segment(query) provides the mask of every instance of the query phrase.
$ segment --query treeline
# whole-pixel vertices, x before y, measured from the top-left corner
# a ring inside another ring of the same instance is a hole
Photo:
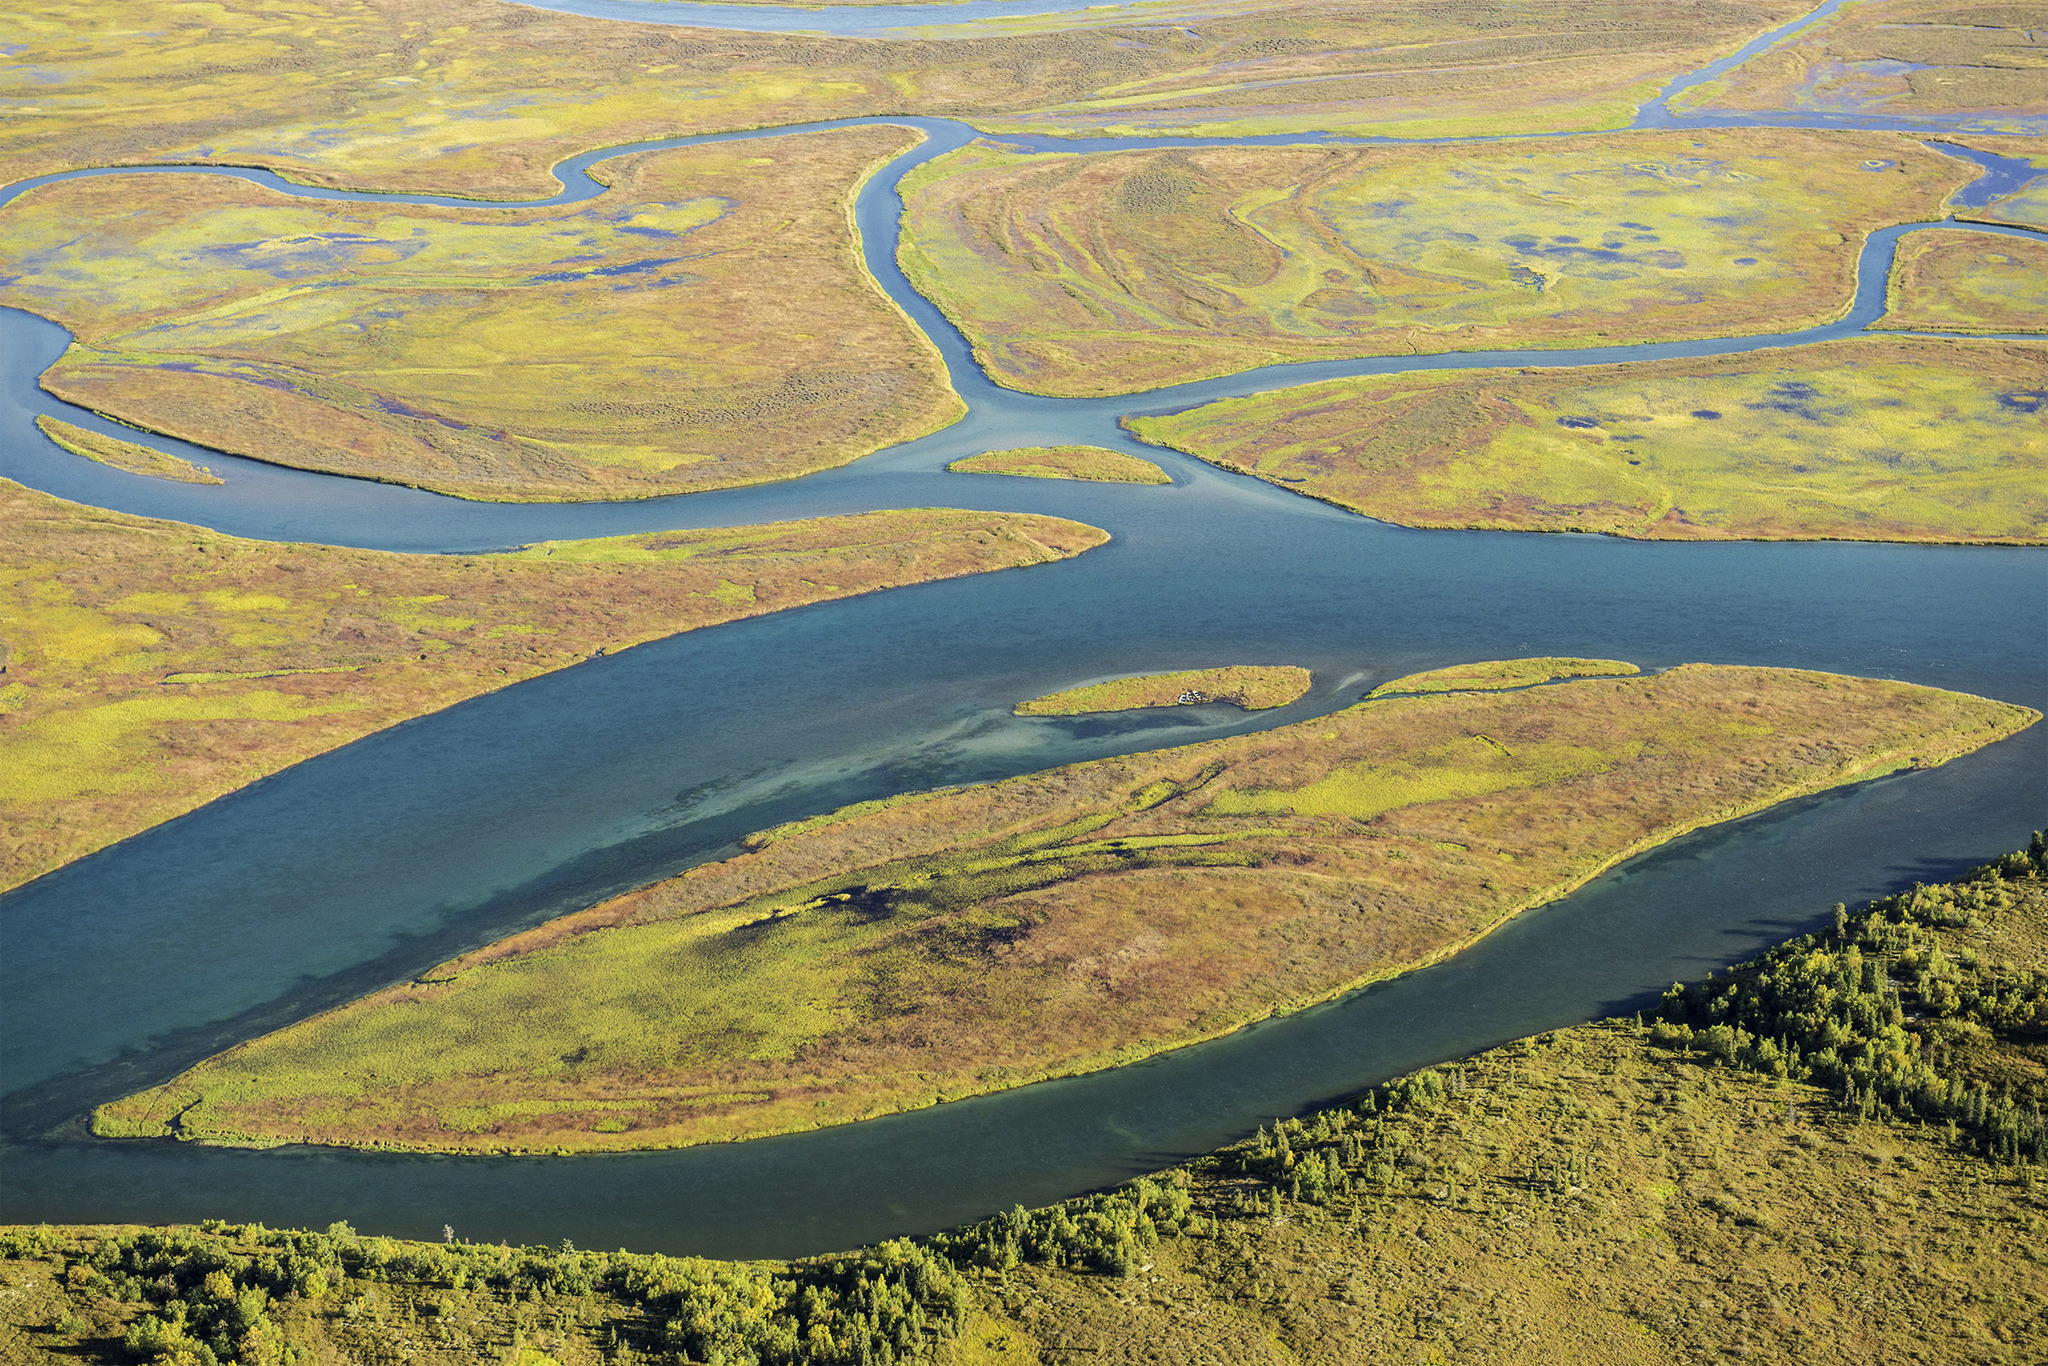
[[[1666,992],[1652,1037],[1702,1051],[1731,1065],[1829,1087],[1859,1115],[1916,1118],[1950,1125],[1954,1136],[1999,1163],[2048,1163],[2048,1138],[2039,1095],[2016,1097],[2005,1084],[1994,1091],[1969,1065],[1986,1040],[2048,1035],[2048,971],[1992,963],[1967,947],[1951,953],[1941,931],[1978,928],[1986,915],[2009,909],[2018,892],[2041,897],[2040,879],[2048,872],[2048,845],[2037,831],[2028,850],[2007,856],[1950,885],[1921,886],[1875,902],[1853,917],[1838,905],[1833,929],[1791,941],[1725,975]]]
[[[935,1342],[953,1337],[969,1309],[969,1296],[955,1268],[923,1247],[901,1239],[849,1256],[786,1264],[752,1264],[650,1255],[449,1243],[440,1245],[360,1237],[342,1223],[321,1234],[209,1223],[195,1230],[150,1231],[105,1237],[86,1248],[52,1231],[32,1228],[0,1236],[0,1258],[62,1256],[64,1282],[70,1290],[155,1306],[131,1324],[124,1345],[138,1359],[174,1366],[289,1366],[313,1360],[310,1348],[291,1342],[273,1311],[285,1296],[320,1301],[351,1280],[494,1290],[511,1297],[606,1295],[640,1310],[658,1325],[646,1346],[675,1361],[721,1366],[883,1366],[924,1359]]]
[[[1204,1220],[1195,1210],[1186,1172],[1175,1170],[1158,1179],[1142,1179],[1112,1191],[1086,1196],[1044,1209],[1027,1211],[1020,1206],[998,1217],[926,1240],[933,1251],[953,1265],[1006,1271],[1026,1262],[1120,1276],[1134,1274],[1159,1239],[1204,1231]]]

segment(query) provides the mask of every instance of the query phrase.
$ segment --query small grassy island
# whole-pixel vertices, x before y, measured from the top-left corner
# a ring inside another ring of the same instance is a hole
[[[1542,657],[1457,665],[1398,678],[1377,686],[1368,695],[1368,700],[1398,694],[1509,690],[1575,678],[1638,675],[1639,667],[1623,661],[1558,657]]]
[[[1416,527],[1595,532],[1646,539],[1830,539],[2035,544],[2048,539],[2048,439],[2040,394],[2048,391],[2048,342],[1863,337],[1747,354],[1566,368],[1429,372],[1330,381],[1210,403],[1178,414],[1125,420],[1137,436],[1386,521]]]
[[[2048,1357],[2048,1205],[2040,1034],[2048,1003],[2048,845],[2034,844],[1949,884],[1889,896],[1709,982],[1674,988],[1655,1011],[1519,1041],[1390,1082],[1345,1105],[1274,1123],[1243,1142],[1115,1190],[856,1253],[768,1263],[360,1236],[345,1225],[310,1233],[222,1223],[171,1229],[30,1226],[0,1231],[0,1331],[28,1363],[131,1358],[159,1361],[383,1360],[401,1339],[419,1366],[458,1366],[517,1347],[518,1363],[683,1360],[830,1366],[866,1359],[935,1366],[1050,1366],[1068,1360],[1346,1366],[1363,1361],[1612,1364],[1738,1357],[1794,1366],[1915,1360],[1941,1366],[2019,1366]]]
[[[1059,446],[1020,448],[988,452],[953,461],[945,467],[952,472],[1142,484],[1171,484],[1171,477],[1156,463],[1101,447],[1087,446]]]
[[[1310,670],[1290,666],[1237,666],[1136,676],[1056,692],[1018,704],[1016,714],[1027,716],[1067,716],[1226,701],[1247,710],[1263,710],[1288,705],[1305,694],[1312,683]]]
[[[1701,826],[1900,767],[1938,764],[2034,724],[2036,711],[1934,688],[1784,669],[1689,665],[1652,676],[1594,678],[1517,691],[1388,698],[1270,731],[859,806],[752,837],[749,851],[537,927],[339,1009],[231,1049],[163,1085],[101,1107],[96,1132],[248,1145],[305,1142],[457,1152],[582,1151],[673,1146],[817,1127],[1122,1063],[1235,1029],[1452,953],[1524,909],[1558,897],[1625,857]]]
[[[71,453],[130,473],[188,483],[218,485],[225,482],[210,470],[183,459],[141,444],[103,435],[45,415],[37,415],[36,425],[52,442]]]
[[[680,631],[881,588],[1065,558],[1107,540],[1096,528],[1047,516],[924,509],[742,527],[539,544],[508,555],[409,555],[246,540],[185,525],[89,509],[0,480],[0,618],[0,891],[292,764],[398,722],[587,658]]]

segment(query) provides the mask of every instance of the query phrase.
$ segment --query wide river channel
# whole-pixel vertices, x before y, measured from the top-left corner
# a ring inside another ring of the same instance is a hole
[[[1124,398],[1055,401],[990,384],[951,325],[903,279],[893,260],[902,173],[976,135],[948,119],[892,118],[926,138],[867,185],[855,213],[869,269],[940,348],[971,414],[957,425],[838,470],[773,486],[620,504],[492,505],[271,466],[148,437],[225,475],[222,487],[144,480],[60,452],[32,427],[39,412],[133,439],[137,434],[49,397],[35,383],[69,339],[47,320],[0,309],[0,474],[79,502],[261,538],[416,551],[474,551],[563,538],[932,505],[1055,513],[1109,529],[1113,542],[1070,561],[821,604],[626,649],[399,726],[300,765],[0,897],[0,1058],[6,1095],[0,1221],[249,1220],[433,1238],[446,1223],[466,1237],[741,1256],[806,1254],[939,1227],[1105,1185],[1231,1141],[1267,1119],[1517,1036],[1639,1007],[1672,980],[1699,976],[1823,919],[1830,906],[1947,875],[2020,844],[2048,813],[2048,725],[1941,768],[1862,784],[1683,838],[1510,925],[1454,960],[1299,1014],[1128,1067],[874,1121],[761,1141],[637,1155],[522,1159],[436,1158],[297,1148],[256,1152],[89,1140],[76,1117],[231,1043],[413,974],[461,950],[717,855],[748,831],[861,799],[1286,723],[1352,703],[1376,680],[1457,661],[1545,654],[1782,665],[1905,679],[2048,708],[2048,551],[1833,543],[1645,543],[1596,536],[1412,531],[1379,523],[1127,438],[1116,419],[1337,375],[1493,365],[1553,366],[1790,346],[1856,333],[1878,318],[1900,226],[1871,234],[1846,317],[1809,333],[1562,351],[1467,353],[1281,366]],[[1221,706],[1082,720],[1019,720],[1016,700],[1107,675],[1227,663],[1297,663],[1316,671],[1308,698],[1257,718]],[[945,474],[944,463],[984,449],[1063,442],[1105,444],[1163,462],[1173,485],[1137,487]],[[552,7],[652,22],[870,33],[893,24],[959,23],[966,6],[812,11],[578,0]],[[625,150],[787,134],[785,129],[601,149],[562,164],[560,203],[601,193],[587,166]],[[1798,114],[1743,122],[1932,131],[1928,122]],[[1956,203],[2013,189],[2025,167],[1976,153],[1985,173]],[[1841,3],[1831,5],[1674,84],[1674,91],[1754,55]],[[163,174],[233,174],[313,197],[366,197],[288,185],[265,172],[180,168]],[[1725,125],[1670,112],[1669,92],[1644,110],[1643,126]],[[1081,142],[1079,146],[1215,145],[1228,139]]]

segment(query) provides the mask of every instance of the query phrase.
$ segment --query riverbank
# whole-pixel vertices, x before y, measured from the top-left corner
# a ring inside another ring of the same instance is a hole
[[[1105,532],[1054,517],[930,509],[540,545],[501,555],[404,555],[244,540],[185,525],[88,509],[0,480],[0,598],[10,619],[0,667],[0,889],[16,885],[290,765],[394,724],[590,657],[682,631],[889,587],[1064,558],[1107,540]]]
[[[465,1242],[454,1228],[443,1244],[211,1223],[198,1228],[30,1227],[0,1231],[0,1316],[27,1362],[220,1346],[253,1362],[286,1347],[375,1360],[398,1344],[424,1366],[508,1353],[575,1364],[681,1351],[692,1358],[824,1366],[887,1342],[889,1359],[946,1366],[1048,1366],[1076,1355],[1133,1366],[1160,1358],[1279,1364],[1470,1357],[1491,1362],[1684,1360],[1705,1352],[1782,1363],[2027,1363],[2048,1350],[2048,1264],[2038,1236],[2048,1222],[2039,1157],[1993,1154],[1996,1115],[1937,1125],[1759,1049],[1693,1033],[1680,989],[1656,1021],[1614,1020],[1526,1039],[1393,1082],[1354,1102],[1276,1123],[1249,1140],[1116,1190],[852,1255],[759,1264]],[[1956,882],[1889,899],[1780,949],[1703,995],[1761,1004],[1760,974],[1851,955],[1884,965],[1837,1002],[1840,1057],[1886,1055],[1856,1023],[1858,1003],[1911,1008],[1901,1035],[1964,1095],[2018,1068],[2022,1104],[2043,1094],[2038,1058],[2010,1007],[2048,1002],[2048,895],[2037,845]]]
[[[674,1146],[819,1127],[1138,1060],[1453,954],[1524,909],[1556,899],[1627,857],[1702,826],[1896,768],[1937,764],[2033,724],[2037,712],[1929,688],[1797,671],[1692,665],[1645,677],[1587,680],[1515,692],[1388,699],[1268,732],[861,806],[775,833],[748,852],[515,936],[343,1008],[230,1050],[165,1085],[101,1108],[99,1132],[258,1145],[303,1142],[454,1152],[600,1151]]]

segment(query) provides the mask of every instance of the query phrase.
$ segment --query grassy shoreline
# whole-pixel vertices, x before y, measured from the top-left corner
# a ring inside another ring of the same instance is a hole
[[[675,633],[780,609],[954,575],[1059,560],[1107,540],[1102,531],[1054,518],[930,509],[737,528],[551,543],[496,555],[408,555],[245,540],[186,525],[91,509],[0,481],[0,596],[11,622],[0,656],[0,888],[16,885],[285,767],[393,724],[591,657]]]
[[[813,1128],[1111,1066],[1210,1038],[1451,956],[1523,911],[1561,897],[1623,860],[1701,827],[1905,766],[1937,764],[2034,723],[2035,713],[1926,689],[1781,671],[1689,666],[1651,677],[1587,680],[1519,691],[1388,699],[1280,730],[925,796],[778,833],[741,856],[545,925],[350,1005],[228,1051],[164,1085],[101,1108],[95,1126],[104,1136],[176,1135],[239,1146],[308,1142],[419,1151],[598,1151],[673,1146]],[[1815,744],[1814,758],[1753,773],[1740,766]],[[1658,789],[1667,764],[1680,763],[1688,793]],[[542,1063],[567,1051],[567,1028],[589,1064]],[[782,1001],[771,1019],[738,1002]],[[1613,805],[1657,794],[1657,811]],[[1377,758],[1346,768],[1348,745]]]

